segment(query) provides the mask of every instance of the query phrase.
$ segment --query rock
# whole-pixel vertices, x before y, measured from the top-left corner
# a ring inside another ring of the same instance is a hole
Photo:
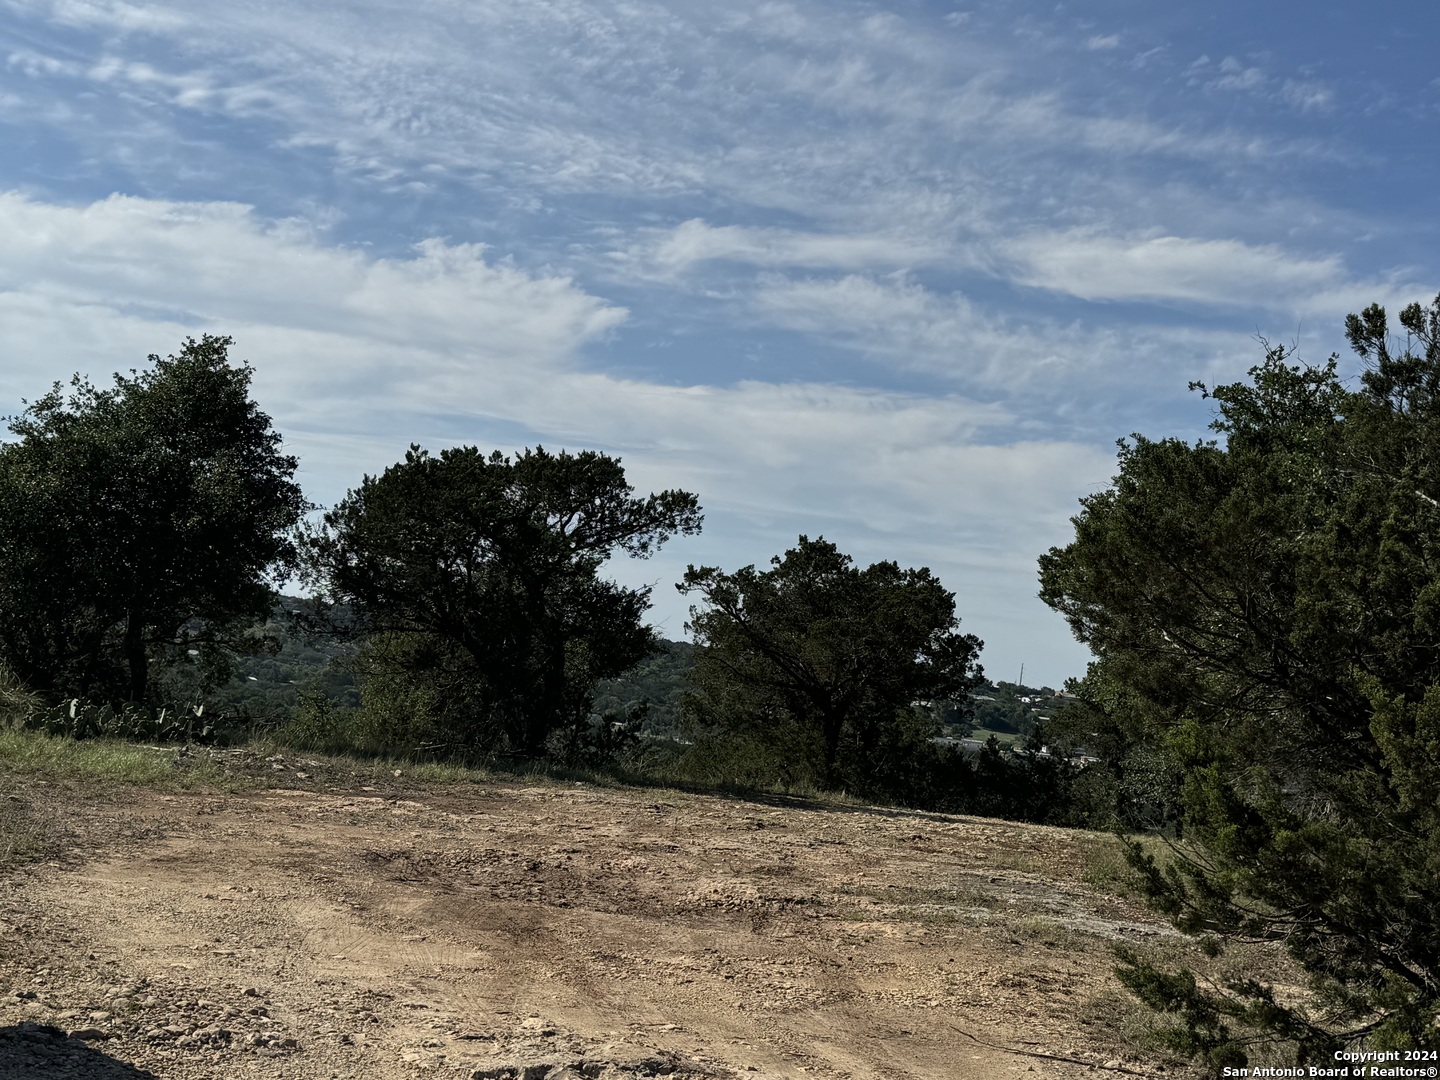
[[[84,1041],[99,1041],[111,1038],[111,1033],[97,1027],[86,1027],[73,1030],[69,1033],[71,1038]]]
[[[516,1080],[519,1071],[515,1066],[503,1065],[474,1069],[469,1076],[469,1080]]]

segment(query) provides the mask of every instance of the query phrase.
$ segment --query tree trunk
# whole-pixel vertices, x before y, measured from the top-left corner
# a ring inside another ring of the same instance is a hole
[[[144,626],[143,618],[139,612],[133,610],[128,613],[124,643],[124,649],[129,671],[129,700],[137,703],[145,700],[148,677],[148,662],[145,651],[143,633]]]
[[[843,715],[827,713],[822,715],[823,761],[823,783],[828,790],[835,790],[838,785],[837,769],[839,748],[843,725]]]

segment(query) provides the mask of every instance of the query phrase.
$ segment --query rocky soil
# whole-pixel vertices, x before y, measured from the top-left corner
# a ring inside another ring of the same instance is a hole
[[[1064,831],[960,817],[514,780],[436,787],[327,781],[322,762],[292,762],[274,771],[282,787],[236,794],[91,793],[41,784],[25,792],[65,827],[63,855],[0,874],[0,1080],[239,1080],[243,1078],[549,1080],[854,1078],[1039,1078],[1157,1071],[1124,1055],[1108,942],[1157,939],[1166,932],[1132,905],[1083,884],[1085,837]]]

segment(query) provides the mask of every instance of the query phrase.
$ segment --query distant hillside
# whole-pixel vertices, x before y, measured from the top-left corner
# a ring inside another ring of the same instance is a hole
[[[317,689],[338,706],[350,708],[359,704],[358,680],[338,663],[353,653],[354,645],[326,637],[310,637],[299,630],[291,614],[309,609],[310,601],[284,596],[271,618],[253,631],[256,636],[270,641],[277,651],[266,648],[252,656],[239,655],[233,658],[234,675],[229,682],[201,695],[199,668],[182,665],[172,667],[163,675],[169,698],[177,702],[203,699],[209,709],[222,714],[248,716],[258,720],[279,722],[287,719],[301,692]]]
[[[279,643],[278,652],[237,658],[235,678],[205,697],[212,708],[230,714],[242,713],[261,719],[284,719],[304,689],[318,689],[340,708],[358,706],[360,698],[358,682],[342,665],[355,646],[334,639],[308,637],[296,627],[290,613],[305,610],[309,601],[286,596],[273,618],[257,631]],[[688,642],[661,640],[659,652],[618,678],[602,681],[595,690],[594,709],[597,713],[629,711],[645,700],[651,704],[644,729],[652,733],[675,732],[681,727],[681,703],[694,662],[695,646]],[[1049,687],[1036,688],[1002,681],[980,687],[974,698],[973,728],[1029,736],[1038,721],[1052,716],[1068,702]],[[189,675],[182,669],[171,676],[176,701],[194,696],[199,673]],[[948,735],[967,735],[972,725],[957,723],[953,713],[944,717]]]
[[[343,667],[343,661],[354,652],[354,644],[323,637],[310,637],[297,627],[290,613],[307,609],[309,601],[285,596],[273,617],[255,632],[278,643],[278,651],[234,658],[235,677],[203,696],[209,708],[228,715],[242,714],[262,720],[284,720],[304,690],[318,690],[339,707],[357,707],[361,699],[357,678]],[[646,730],[667,731],[680,727],[680,709],[687,673],[693,667],[693,644],[662,640],[660,652],[619,678],[601,682],[596,690],[595,711],[628,710],[646,699],[651,703]],[[167,675],[174,700],[193,700],[199,697],[199,671],[181,666]]]

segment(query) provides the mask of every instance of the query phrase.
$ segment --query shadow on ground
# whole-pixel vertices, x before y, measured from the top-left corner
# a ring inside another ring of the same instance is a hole
[[[0,1080],[159,1080],[154,1074],[117,1060],[84,1041],[67,1036],[65,1032],[47,1025],[22,1023],[0,1028]]]

